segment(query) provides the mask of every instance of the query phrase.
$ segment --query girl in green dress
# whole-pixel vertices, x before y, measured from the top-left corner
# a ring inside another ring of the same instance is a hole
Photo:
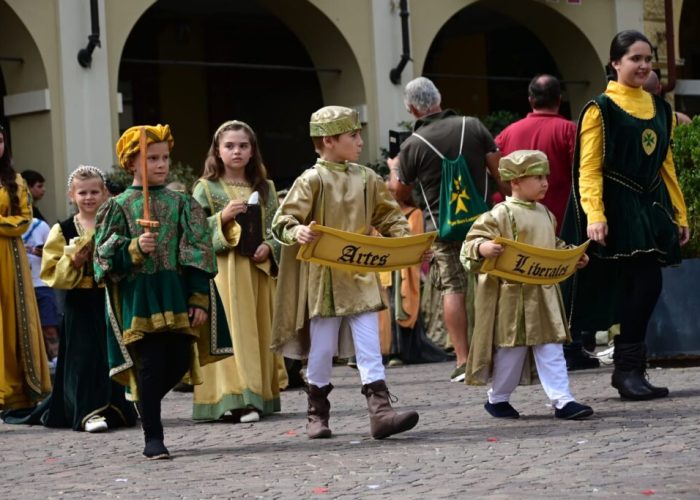
[[[61,335],[52,395],[26,417],[17,412],[5,419],[9,423],[42,424],[48,427],[69,427],[76,431],[99,432],[118,427],[135,425],[136,415],[132,404],[127,402],[123,388],[110,379],[108,366],[105,309],[105,287],[95,282],[92,262],[94,246],[93,239],[97,210],[107,197],[103,173],[93,166],[81,166],[72,172],[68,182],[68,195],[78,210],[77,214],[54,225],[49,234],[43,250],[41,277],[50,287],[67,290],[65,302],[63,329]]]

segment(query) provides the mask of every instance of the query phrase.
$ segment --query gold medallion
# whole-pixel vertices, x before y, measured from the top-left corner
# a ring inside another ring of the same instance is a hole
[[[654,151],[656,147],[657,143],[657,135],[655,131],[651,129],[645,129],[642,133],[642,147],[644,151],[647,155],[651,155]]]

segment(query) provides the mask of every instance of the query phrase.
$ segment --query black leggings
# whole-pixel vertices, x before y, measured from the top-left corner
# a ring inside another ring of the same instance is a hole
[[[163,429],[161,419],[161,400],[182,378],[189,368],[190,364],[192,336],[175,333],[163,333],[161,334],[148,334],[142,339],[134,343],[132,347],[138,358],[139,367],[137,377],[137,381],[139,392],[139,401],[138,406],[146,441],[154,439],[163,439]]]
[[[644,342],[647,328],[650,318],[660,295],[662,286],[662,280],[661,267],[652,256],[645,255],[634,257],[627,261],[621,262],[624,279],[624,294],[622,302],[622,311],[619,335],[615,337],[615,343],[627,344]]]

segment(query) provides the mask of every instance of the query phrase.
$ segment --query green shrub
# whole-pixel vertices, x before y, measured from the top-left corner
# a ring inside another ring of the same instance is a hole
[[[485,116],[482,121],[485,126],[491,133],[494,138],[505,128],[512,123],[519,120],[521,117],[516,113],[505,110],[497,110]]]
[[[675,130],[673,138],[673,151],[674,161],[678,178],[688,210],[688,218],[691,238],[688,244],[683,247],[683,257],[688,258],[700,258],[700,117],[695,117],[690,124],[678,126]]]

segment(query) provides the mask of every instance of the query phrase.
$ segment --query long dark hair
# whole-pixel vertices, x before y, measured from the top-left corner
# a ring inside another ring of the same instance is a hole
[[[639,41],[647,43],[653,52],[653,46],[646,36],[640,32],[635,30],[625,30],[616,34],[613,39],[610,46],[609,59],[607,71],[608,71],[608,78],[612,80],[617,80],[617,73],[611,64],[620,60],[627,53],[631,45]]]
[[[214,134],[205,162],[202,178],[209,180],[217,180],[223,175],[225,168],[223,162],[218,153],[220,140],[223,134],[228,131],[244,131],[248,137],[251,146],[252,152],[251,158],[245,168],[244,173],[246,178],[252,187],[253,191],[258,191],[264,202],[268,200],[269,188],[267,181],[267,172],[263,162],[256,135],[251,127],[244,122],[236,120],[231,120],[221,125]]]
[[[9,215],[19,215],[21,211],[18,194],[18,187],[16,179],[16,172],[14,169],[11,155],[7,141],[7,135],[4,128],[0,124],[0,134],[2,137],[4,144],[4,150],[3,154],[0,158],[0,181],[3,187],[7,190],[10,202],[10,208]]]

